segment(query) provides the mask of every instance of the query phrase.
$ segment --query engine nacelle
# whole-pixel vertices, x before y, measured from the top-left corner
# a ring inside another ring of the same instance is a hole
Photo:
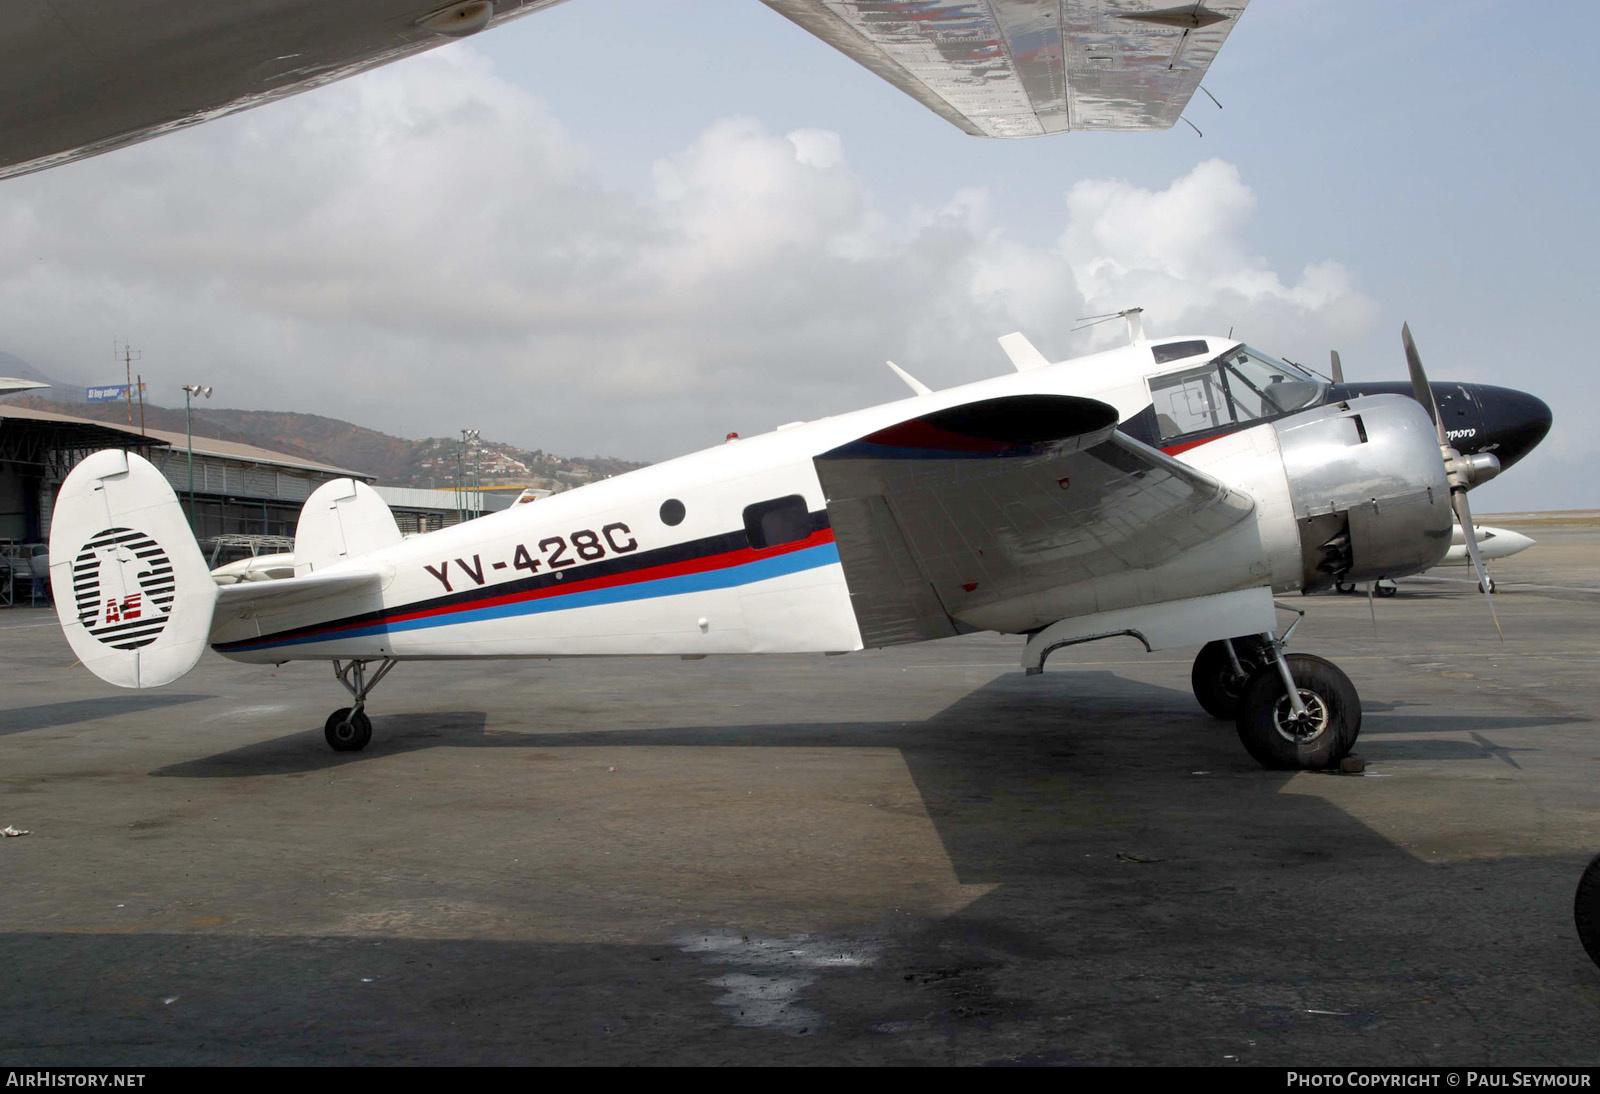
[[[1317,408],[1274,423],[1300,538],[1304,587],[1307,592],[1329,587],[1336,582],[1358,582],[1417,573],[1438,563],[1450,547],[1453,520],[1448,481],[1435,428],[1420,403],[1400,395],[1375,395]]]

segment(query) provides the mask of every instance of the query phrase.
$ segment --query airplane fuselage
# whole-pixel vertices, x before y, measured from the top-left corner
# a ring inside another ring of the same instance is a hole
[[[874,642],[860,627],[817,465],[818,456],[898,422],[978,401],[1037,395],[1092,395],[1125,421],[1113,444],[1145,447],[1127,436],[1126,422],[1151,404],[1140,362],[1150,349],[1136,345],[1087,358],[1013,373],[731,442],[437,532],[410,538],[337,566],[376,568],[382,583],[330,616],[321,604],[274,606],[217,621],[210,642],[223,655],[256,663],[311,658],[539,657],[647,653],[689,656],[725,653],[851,651]],[[941,593],[941,607],[961,629],[1025,633],[1065,618],[1183,597],[1202,597],[1255,586],[1293,592],[1304,584],[1300,537],[1276,427],[1242,422],[1184,449],[1180,460],[1231,486],[1236,516],[1181,551],[1153,554],[1121,571],[1006,600],[964,595],[983,581],[983,563],[974,563],[971,581]],[[971,546],[977,557],[1007,549],[1001,538]],[[1076,550],[1065,535],[1056,551]]]

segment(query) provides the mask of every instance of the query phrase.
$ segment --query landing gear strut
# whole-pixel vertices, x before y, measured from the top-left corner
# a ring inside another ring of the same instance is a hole
[[[371,723],[364,711],[365,699],[398,661],[386,657],[368,680],[365,667],[371,662],[360,660],[344,662],[336,660],[332,662],[336,677],[355,700],[354,707],[340,708],[332,713],[325,722],[325,740],[334,751],[358,751],[366,747],[371,738]]]
[[[1234,719],[1237,714],[1239,697],[1246,683],[1256,670],[1271,661],[1271,651],[1259,636],[1250,635],[1211,642],[1204,646],[1194,662],[1191,673],[1191,685],[1197,700],[1208,713],[1219,719]]]

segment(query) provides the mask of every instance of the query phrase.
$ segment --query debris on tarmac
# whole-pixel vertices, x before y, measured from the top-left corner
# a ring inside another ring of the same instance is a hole
[[[30,834],[30,830],[21,830],[9,825],[0,830],[0,836],[7,837],[18,837]]]
[[[1341,760],[1339,766],[1340,773],[1349,775],[1362,773],[1365,769],[1366,763],[1363,757],[1355,753],[1350,753]]]

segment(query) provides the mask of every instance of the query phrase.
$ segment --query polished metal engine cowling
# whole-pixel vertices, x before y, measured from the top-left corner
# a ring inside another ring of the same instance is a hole
[[[1452,522],[1449,486],[1434,427],[1421,405],[1404,396],[1378,395],[1325,406],[1275,422],[1301,543],[1305,591],[1312,591],[1341,582],[1367,581],[1416,573],[1438,563],[1450,546]]]

